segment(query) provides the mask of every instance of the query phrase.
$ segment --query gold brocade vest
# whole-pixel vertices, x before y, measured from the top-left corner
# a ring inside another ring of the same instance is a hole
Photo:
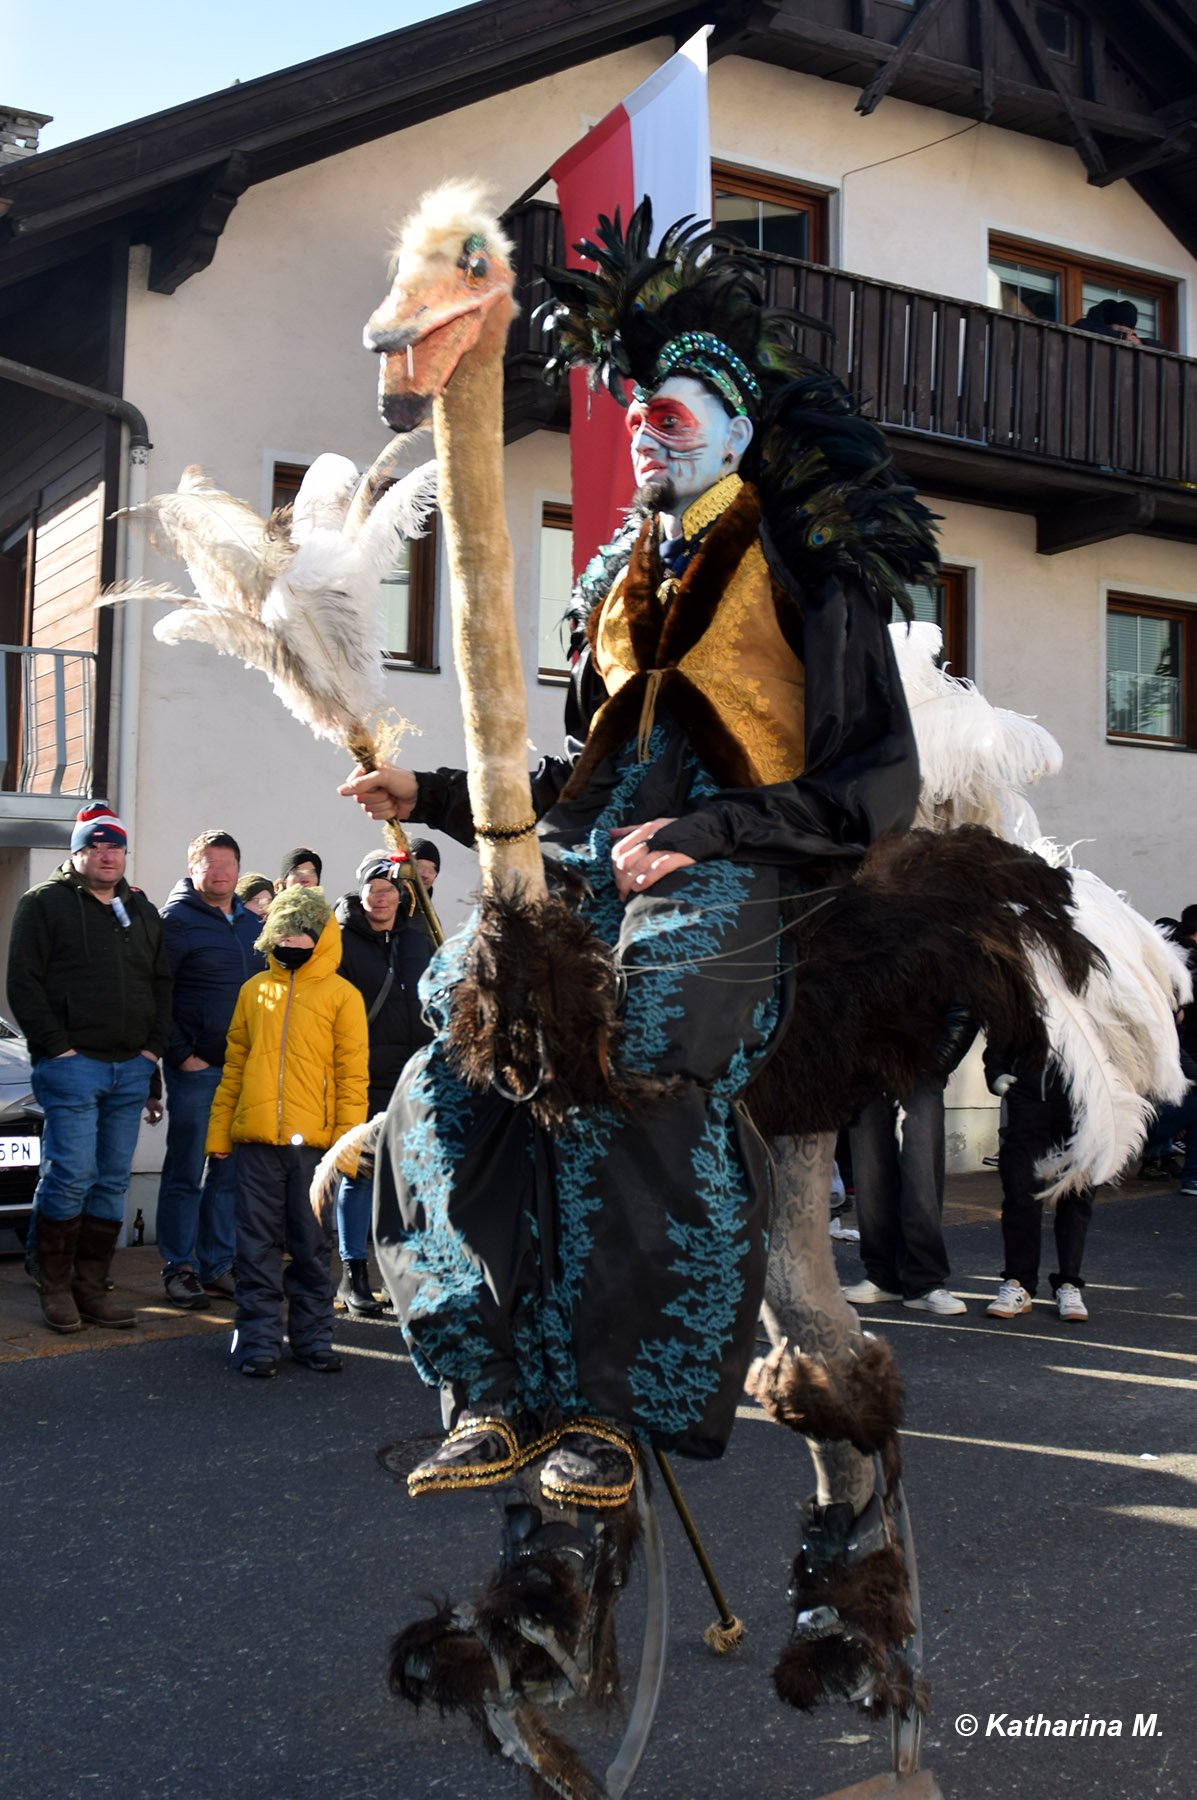
[[[682,579],[666,575],[655,592],[658,650],[646,658],[644,624],[630,618],[628,585],[636,560],[621,572],[600,609],[592,640],[595,666],[611,696],[596,717],[596,726],[628,683],[637,677],[641,697],[639,735],[643,755],[658,701],[700,740],[707,708],[693,703],[693,689],[709,705],[720,729],[712,735],[731,737],[739,755],[710,755],[715,746],[696,741],[695,748],[722,785],[763,785],[796,778],[804,768],[804,668],[780,627],[774,589],[757,534],[759,502],[737,475],[724,477],[683,515],[683,533],[690,539],[713,519]],[[646,525],[637,548],[646,553],[655,524]]]

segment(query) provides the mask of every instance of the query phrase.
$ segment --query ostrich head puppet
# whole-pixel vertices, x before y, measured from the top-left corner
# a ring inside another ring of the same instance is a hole
[[[545,898],[544,874],[529,803],[526,706],[514,611],[512,550],[504,512],[502,412],[503,358],[507,331],[516,309],[511,246],[480,183],[453,180],[426,195],[400,232],[391,291],[365,327],[364,342],[380,356],[379,405],[385,421],[405,433],[433,420],[438,470],[438,491],[448,550],[454,654],[461,685],[470,796],[485,891],[536,902]]]

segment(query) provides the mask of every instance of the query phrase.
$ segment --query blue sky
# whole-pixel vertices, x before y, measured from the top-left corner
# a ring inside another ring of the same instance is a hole
[[[53,123],[43,129],[39,147],[49,149],[152,113],[435,16],[458,11],[465,0],[300,0],[183,0],[124,0],[115,8],[96,4],[94,0],[9,0],[2,6],[4,47],[0,55],[0,104],[53,115]]]

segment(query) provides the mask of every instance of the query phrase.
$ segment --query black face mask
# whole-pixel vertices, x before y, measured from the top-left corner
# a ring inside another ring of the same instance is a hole
[[[306,964],[313,954],[313,947],[297,946],[275,946],[272,953],[275,959],[284,970],[294,972]]]

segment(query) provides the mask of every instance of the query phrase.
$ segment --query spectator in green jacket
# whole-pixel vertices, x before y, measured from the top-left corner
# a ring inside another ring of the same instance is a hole
[[[127,834],[120,820],[101,802],[82,810],[72,833],[70,863],[21,897],[11,935],[7,982],[11,1008],[26,1040],[33,1064],[32,1086],[45,1115],[42,1167],[35,1200],[42,1311],[51,1330],[77,1332],[84,1322],[111,1327],[132,1327],[135,1314],[108,1291],[107,1280],[123,1217],[132,1158],[154,1068],[169,1039],[171,1020],[171,981],[158,911],[125,877]]]

